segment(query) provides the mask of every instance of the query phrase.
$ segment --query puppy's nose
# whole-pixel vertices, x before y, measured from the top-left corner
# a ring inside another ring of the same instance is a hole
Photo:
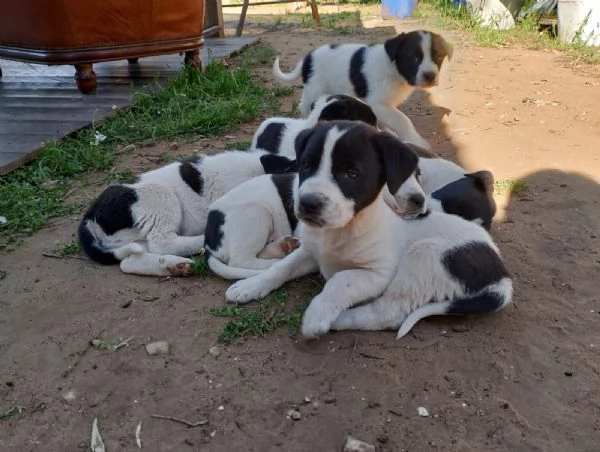
[[[309,194],[301,196],[299,201],[301,210],[306,213],[311,214],[318,213],[322,209],[323,205],[323,201],[320,197],[316,195]]]
[[[420,209],[424,206],[425,202],[425,197],[421,194],[414,194],[409,197],[409,201],[414,208],[416,208]]]
[[[437,74],[434,72],[425,72],[424,74],[423,72],[423,77],[426,82],[431,83],[435,81]]]

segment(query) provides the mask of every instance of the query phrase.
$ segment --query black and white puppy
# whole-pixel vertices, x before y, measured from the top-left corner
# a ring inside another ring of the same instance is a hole
[[[450,161],[415,146],[410,146],[419,156],[419,179],[424,191],[428,195],[427,204],[430,209],[456,215],[480,225],[490,231],[492,220],[496,212],[496,204],[493,197],[494,185],[494,177],[490,171],[485,170],[469,173],[458,165]]]
[[[313,126],[319,121],[346,120],[361,121],[374,126],[377,126],[377,118],[371,108],[364,102],[354,97],[346,95],[323,95],[316,100],[312,106],[307,118],[296,118],[274,117],[263,121],[253,136],[250,150],[261,150],[276,154],[283,154],[294,153],[294,143],[297,136],[301,131]]]
[[[495,312],[512,301],[512,282],[496,247],[488,233],[482,228],[457,216],[431,211],[413,220],[405,220],[393,213],[380,194],[385,183],[393,194],[416,169],[419,161],[415,153],[390,135],[358,123],[335,122],[321,124],[300,134],[296,148],[299,171],[299,185],[295,197],[295,211],[300,221],[298,226],[299,248],[260,274],[233,284],[226,292],[226,299],[231,302],[242,303],[262,298],[289,280],[319,270],[327,280],[322,292],[312,300],[303,317],[301,330],[305,337],[317,337],[332,329],[383,329],[400,327],[398,337],[405,335],[415,322],[426,316],[448,314],[479,314]]]
[[[212,271],[226,279],[241,279],[256,275],[287,255],[299,246],[299,241],[294,235],[298,224],[298,220],[294,211],[294,198],[298,189],[299,179],[297,174],[290,173],[259,176],[238,186],[214,202],[209,211],[205,236],[205,248],[208,264]],[[426,212],[425,195],[414,173],[404,181],[393,197],[394,206],[398,206],[399,214],[410,219]]]
[[[309,53],[298,63],[291,73],[283,73],[279,66],[279,57],[274,61],[273,70],[275,77],[282,82],[293,82],[302,77],[303,90],[299,108],[302,116],[307,117],[310,111],[310,105],[324,94],[343,94],[355,96],[362,99],[371,106],[379,121],[398,135],[402,141],[411,143],[429,150],[429,145],[416,130],[409,118],[397,108],[412,92],[415,87],[428,88],[437,84],[440,69],[445,58],[452,56],[452,47],[439,35],[429,31],[419,30],[401,34],[378,45],[350,44],[333,44],[320,46]]]
[[[229,151],[207,156],[197,156],[141,174],[132,184],[117,184],[107,187],[93,203],[85,214],[79,226],[79,239],[85,253],[99,263],[106,264],[120,263],[122,272],[146,275],[166,275],[181,276],[191,274],[190,260],[186,257],[197,254],[203,246],[208,208],[213,201],[236,186],[258,175],[282,172],[295,167],[292,160],[286,157],[262,152]]]

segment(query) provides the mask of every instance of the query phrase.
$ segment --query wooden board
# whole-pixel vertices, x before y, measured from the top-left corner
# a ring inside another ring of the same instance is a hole
[[[84,96],[77,89],[74,82],[74,68],[70,66],[48,66],[16,62],[0,59],[3,76],[0,80],[0,175],[8,173],[35,157],[41,149],[42,142],[61,138],[79,129],[104,118],[116,109],[129,105],[134,91],[150,83],[164,83],[180,71],[183,58],[178,53],[140,59],[138,63],[131,65],[125,60],[94,64],[94,70],[97,74],[98,86],[96,93]],[[255,42],[256,38],[205,38],[206,43],[202,51],[203,64],[209,63],[209,51],[212,58],[220,60]]]

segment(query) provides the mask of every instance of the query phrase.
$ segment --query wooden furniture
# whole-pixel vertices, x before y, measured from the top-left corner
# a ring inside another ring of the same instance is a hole
[[[204,10],[205,0],[0,0],[0,33],[0,58],[51,65],[70,64],[76,66],[75,79],[80,92],[91,93],[96,89],[96,77],[92,67],[95,62],[125,59],[135,65],[140,57],[185,51],[185,61],[199,68],[201,64],[199,50],[203,46]]]
[[[297,0],[274,0],[262,1],[254,3],[250,3],[250,0],[243,0],[241,13],[240,14],[240,18],[236,30],[236,36],[240,37],[242,33],[248,8],[250,6],[271,5],[289,3],[297,3]],[[310,3],[312,16],[317,26],[321,26],[320,16],[318,11],[317,0],[308,0]],[[222,5],[222,7],[240,7],[236,4],[230,4],[228,5]]]

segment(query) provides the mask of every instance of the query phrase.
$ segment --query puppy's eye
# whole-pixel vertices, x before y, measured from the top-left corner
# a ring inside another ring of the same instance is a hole
[[[303,169],[308,170],[312,168],[312,162],[308,161],[304,161],[306,162],[303,162],[302,167]]]
[[[357,178],[358,177],[358,173],[355,171],[351,169],[349,169],[345,171],[345,176],[348,178],[353,180]]]
[[[413,58],[414,62],[417,63],[418,63],[420,59],[419,55],[414,55]]]

